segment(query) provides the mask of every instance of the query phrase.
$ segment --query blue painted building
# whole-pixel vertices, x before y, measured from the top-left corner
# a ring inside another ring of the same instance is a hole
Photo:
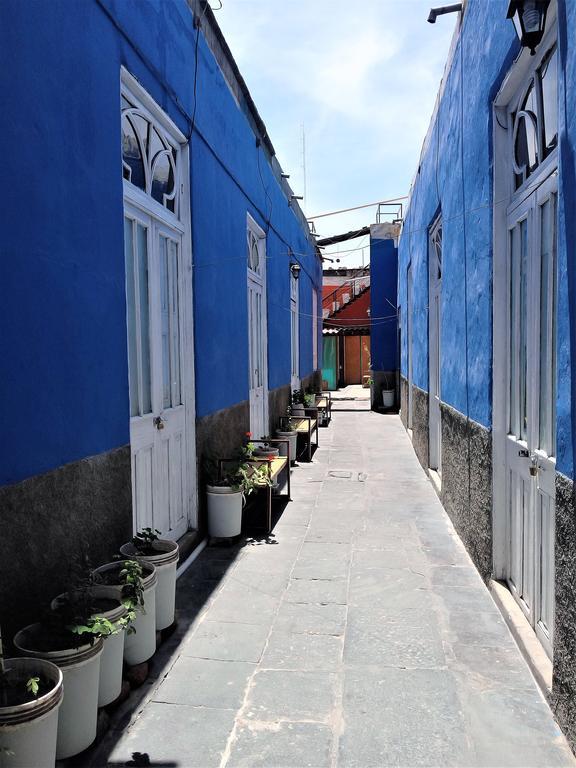
[[[455,526],[484,579],[501,581],[512,605],[533,632],[550,661],[540,666],[557,714],[573,744],[576,740],[576,588],[573,576],[576,557],[576,527],[574,523],[574,400],[572,348],[576,330],[574,315],[575,284],[576,110],[573,85],[576,75],[576,4],[567,0],[549,2],[544,35],[533,56],[520,44],[507,14],[508,0],[467,0],[460,16],[435,108],[414,179],[399,246],[399,299],[401,323],[401,412],[421,463],[428,468]]]
[[[270,433],[285,410],[295,377],[305,385],[316,383],[321,340],[321,262],[306,221],[281,170],[265,128],[207,2],[200,0],[87,0],[83,3],[6,0],[1,7],[0,42],[2,109],[0,129],[5,148],[3,210],[5,223],[1,240],[0,279],[2,286],[0,352],[5,363],[0,381],[2,440],[0,467],[0,621],[8,628],[37,614],[39,606],[64,586],[71,556],[83,552],[96,564],[110,557],[136,526],[153,525],[174,539],[200,531],[205,459],[230,454],[250,428],[255,437]]]

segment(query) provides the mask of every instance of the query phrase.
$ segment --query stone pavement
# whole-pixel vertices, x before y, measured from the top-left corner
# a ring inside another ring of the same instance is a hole
[[[320,446],[311,465],[302,464],[293,471],[293,498],[268,541],[249,541],[235,549],[207,548],[179,581],[180,631],[164,646],[155,665],[155,678],[142,688],[138,706],[106,736],[92,765],[125,766],[135,751],[148,754],[152,766],[251,768],[426,766],[575,766],[569,749],[494,603],[471,563],[421,467],[398,417],[370,413],[366,402],[344,401],[337,403],[331,427],[320,432]]]

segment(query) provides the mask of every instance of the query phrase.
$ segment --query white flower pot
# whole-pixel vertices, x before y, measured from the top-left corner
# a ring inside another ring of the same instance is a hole
[[[157,550],[157,554],[151,555],[140,554],[135,546],[131,543],[124,544],[120,549],[121,553],[127,558],[152,563],[156,568],[158,583],[156,589],[156,629],[161,630],[170,626],[174,623],[175,612],[176,573],[179,556],[179,547],[177,542],[168,540],[156,540],[152,547]]]
[[[63,676],[61,670],[54,664],[43,659],[31,658],[5,659],[5,670],[13,670],[21,681],[22,687],[25,691],[26,681],[31,677],[39,677],[43,680],[52,684],[52,688],[47,692],[28,702],[12,706],[0,706],[0,747],[7,751],[0,753],[0,768],[53,768],[55,762],[58,725],[58,715],[63,696]]]
[[[229,538],[237,536],[241,533],[243,501],[242,491],[236,491],[229,487],[222,487],[207,485],[208,514],[208,529],[210,537]]]
[[[124,645],[124,659],[128,665],[133,666],[148,660],[153,656],[156,650],[156,613],[155,602],[157,581],[156,570],[152,563],[142,562],[143,574],[143,592],[144,606],[136,607],[136,617],[131,627],[134,631],[126,633]],[[118,575],[124,564],[120,561],[101,566],[94,571],[110,581],[110,574],[116,571]],[[122,597],[123,584],[105,584],[114,588],[118,594]]]
[[[276,436],[280,439],[285,440],[289,440],[290,460],[292,464],[296,461],[297,449],[297,441],[298,433],[295,431],[284,431],[276,430]],[[283,444],[280,445],[280,455],[286,456],[286,446]]]
[[[104,645],[100,662],[98,707],[102,707],[111,703],[120,695],[122,686],[122,672],[125,637],[125,631],[123,628],[113,634],[103,638]],[[113,600],[116,605],[106,610],[96,610],[94,616],[102,617],[107,619],[116,626],[117,622],[126,615],[127,611],[115,587],[97,585],[91,588],[91,592],[96,600],[100,599]],[[59,600],[66,596],[64,594],[55,598],[51,604],[52,611],[56,609]]]
[[[76,648],[42,651],[36,649],[37,639],[42,637],[42,628],[40,624],[33,624],[18,632],[14,639],[14,645],[25,655],[48,660],[60,667],[63,675],[63,701],[59,711],[56,754],[56,759],[63,759],[78,754],[90,746],[96,737],[98,706],[98,691],[101,655],[103,648],[103,640],[99,637],[91,646],[79,635],[78,642],[83,644]]]
[[[390,408],[394,406],[395,392],[394,388],[389,390],[382,390],[383,408]]]

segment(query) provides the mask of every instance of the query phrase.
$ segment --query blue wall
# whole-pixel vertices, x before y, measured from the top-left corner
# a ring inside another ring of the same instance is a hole
[[[129,417],[124,278],[120,109],[120,67],[124,64],[185,134],[189,136],[194,105],[195,30],[186,0],[86,0],[80,4],[65,0],[4,0],[1,15],[10,22],[0,25],[0,56],[3,111],[0,119],[4,148],[3,177],[11,182],[2,202],[5,216],[1,247],[0,282],[2,286],[0,352],[3,363],[0,382],[3,434],[0,456],[0,484],[11,483],[58,466],[129,443]],[[310,282],[321,285],[321,268],[303,228],[272,173],[263,148],[258,148],[243,105],[239,108],[201,34],[198,49],[196,128],[191,143],[197,404],[199,417],[248,398],[248,346],[246,312],[246,211],[268,232],[269,387],[290,383],[289,245],[302,263],[301,308],[311,307]],[[311,317],[301,321],[301,375],[312,372]]]
[[[407,377],[407,337],[406,333],[407,269],[413,263],[413,383],[428,391],[428,230],[440,210],[444,216],[441,337],[442,357],[442,400],[486,427],[492,427],[492,212],[493,196],[491,104],[520,48],[511,22],[506,19],[508,0],[470,0],[445,84],[416,172],[399,247],[399,302],[403,308],[401,370]],[[558,254],[559,263],[558,330],[557,457],[559,470],[573,477],[574,431],[572,421],[575,393],[571,375],[572,360],[571,349],[576,342],[574,259],[569,259],[566,243],[572,243],[568,252],[573,253],[576,232],[573,216],[565,217],[565,210],[575,210],[576,173],[575,168],[576,110],[571,85],[567,90],[566,108],[562,102],[564,79],[560,75],[560,200]],[[567,73],[565,81],[573,85],[576,75],[576,4],[560,0],[560,47]],[[466,378],[466,354],[468,359],[468,374]],[[461,89],[461,72],[465,80]]]
[[[370,247],[371,305],[370,309],[371,321],[371,370],[376,371],[394,371],[398,369],[397,350],[397,321],[396,317],[397,305],[398,252],[393,239],[383,239],[371,238]]]

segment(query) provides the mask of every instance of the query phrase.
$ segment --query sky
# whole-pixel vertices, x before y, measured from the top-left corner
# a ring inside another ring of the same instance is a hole
[[[309,216],[407,195],[434,106],[457,17],[456,13],[440,17],[434,26],[426,22],[433,0],[363,0],[354,4],[347,0],[211,0],[215,15],[267,129],[283,171],[291,175],[289,182],[297,195],[306,194],[301,206]],[[322,237],[343,233],[375,222],[376,208],[370,208],[353,213],[317,219],[316,230]],[[368,237],[325,249],[325,255],[340,251],[340,266],[356,267],[369,260],[368,249],[342,253],[368,244]],[[303,171],[303,133],[305,140],[306,184]]]

